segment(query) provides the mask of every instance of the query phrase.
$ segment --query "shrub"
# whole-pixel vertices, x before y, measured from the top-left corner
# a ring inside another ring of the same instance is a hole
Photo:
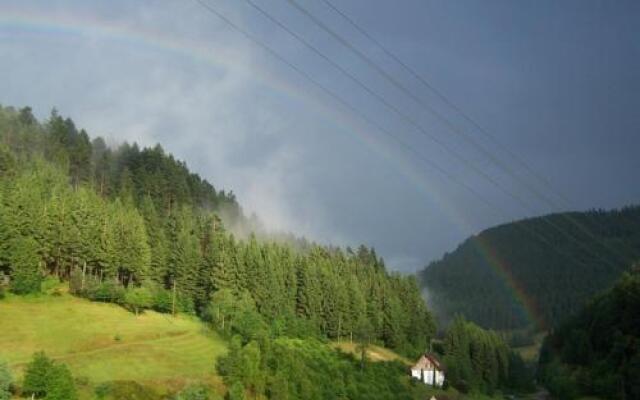
[[[60,281],[57,277],[49,276],[42,279],[41,286],[41,292],[48,294],[55,294],[55,292],[59,292],[60,286],[61,285]]]
[[[100,384],[95,388],[94,392],[96,395],[98,399],[104,399],[110,392],[110,384],[105,382]]]
[[[182,312],[191,314],[195,313],[195,307],[193,299],[188,296],[184,295],[178,295],[176,301],[177,305],[176,303],[177,310]]]
[[[79,376],[75,378],[75,380],[76,384],[80,386],[87,386],[91,384],[90,379],[86,376]]]
[[[13,378],[11,374],[8,366],[5,361],[0,361],[0,400],[9,400],[11,397],[11,389],[13,382]]]
[[[246,399],[245,395],[245,391],[243,386],[240,382],[236,382],[236,383],[232,385],[229,391],[229,400],[244,400]]]
[[[171,291],[161,288],[156,288],[153,292],[153,299],[151,308],[159,312],[168,313],[172,311],[173,303],[172,295]]]
[[[126,306],[134,311],[137,316],[141,310],[151,307],[153,298],[151,291],[145,287],[140,287],[127,290],[124,297],[124,302]]]
[[[85,296],[84,290],[82,282],[82,271],[75,269],[77,270],[72,271],[69,278],[69,291],[71,294]]]
[[[121,400],[125,399],[146,400],[159,400],[163,398],[152,388],[133,381],[111,381],[113,382],[103,383],[96,387],[95,392],[97,398],[102,399],[106,399]]]
[[[25,373],[23,388],[23,393],[37,397],[46,397],[47,400],[77,400],[77,395],[74,380],[68,368],[63,364],[57,364],[48,358],[44,352],[39,352],[34,354],[32,361],[27,365]]]
[[[118,283],[113,281],[108,281],[97,284],[94,288],[87,289],[86,296],[90,299],[96,301],[109,302],[121,304],[124,300],[125,289]]]
[[[174,400],[211,400],[212,398],[209,390],[206,386],[199,384],[190,385],[185,388],[181,391],[175,396]]]

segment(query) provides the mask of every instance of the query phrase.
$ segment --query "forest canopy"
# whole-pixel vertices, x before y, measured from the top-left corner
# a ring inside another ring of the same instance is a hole
[[[564,323],[545,340],[540,357],[540,381],[545,384],[554,395],[561,399],[571,399],[589,395],[609,399],[631,399],[640,398],[640,268],[636,267],[623,275],[613,288],[597,296],[575,316]]]
[[[90,139],[87,133],[55,111],[42,123],[36,120],[29,109],[0,108],[0,273],[10,276],[10,290],[19,294],[38,292],[46,275],[69,281],[72,293],[95,300],[119,303],[138,313],[149,307],[164,312],[186,312],[195,313],[216,323],[222,330],[243,329],[257,336],[264,330],[276,330],[291,336],[314,336],[334,339],[347,338],[380,343],[409,356],[424,352],[435,330],[434,322],[422,298],[415,278],[389,273],[375,250],[360,245],[356,250],[323,246],[300,241],[293,244],[254,236],[238,237],[230,232],[226,225],[244,221],[242,211],[233,193],[219,190],[158,147],[140,149],[135,143],[111,148],[100,138]]]
[[[453,252],[445,255],[441,260],[432,263],[419,273],[420,282],[441,322],[447,323],[453,315],[460,314],[484,327],[496,329],[509,329],[528,328],[541,329],[554,327],[575,313],[597,293],[611,286],[632,263],[640,259],[640,206],[608,211],[598,210],[555,214],[509,223],[488,229],[468,239]]]

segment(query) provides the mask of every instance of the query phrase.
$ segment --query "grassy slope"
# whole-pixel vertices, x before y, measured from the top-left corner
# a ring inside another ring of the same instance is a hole
[[[8,361],[15,374],[20,376],[24,365],[35,351],[44,350],[51,357],[67,364],[76,378],[85,378],[93,385],[102,382],[116,380],[130,380],[149,383],[157,387],[181,386],[185,381],[198,380],[219,384],[215,371],[215,359],[226,351],[226,343],[194,318],[182,316],[174,317],[153,312],[147,312],[137,317],[116,305],[91,302],[64,294],[60,296],[45,296],[34,298],[10,297],[0,302],[0,320],[2,324],[0,331],[0,356]]]
[[[0,320],[2,324],[0,331],[0,358],[6,359],[19,379],[25,364],[35,351],[44,350],[51,357],[67,364],[77,379],[88,380],[88,384],[79,386],[81,398],[92,399],[93,388],[99,383],[118,380],[137,381],[154,388],[160,393],[177,389],[190,381],[202,381],[223,392],[222,384],[214,369],[215,359],[226,351],[226,343],[206,328],[197,319],[183,316],[174,317],[149,311],[137,317],[116,305],[91,302],[65,294],[61,296],[21,297],[12,296],[0,301]],[[464,396],[451,389],[445,391],[432,389],[418,384],[414,386],[414,398],[429,398],[433,395],[452,400],[491,399],[485,396]],[[370,346],[368,356],[371,361],[388,361],[397,360],[409,366],[411,361],[381,346]],[[356,354],[356,343],[334,342],[331,346],[347,353]]]
[[[526,362],[530,362],[537,363],[538,358],[541,347],[546,334],[542,333],[535,335],[534,341],[531,345],[513,348]]]
[[[370,345],[367,349],[367,359],[374,362],[381,361],[393,361],[397,360],[406,365],[410,365],[413,363],[406,358],[401,356],[389,349],[380,346]],[[332,347],[339,349],[344,353],[351,354],[359,358],[360,356],[357,347],[357,343],[346,341],[338,341],[332,343]]]
[[[430,399],[433,395],[436,399],[457,400],[494,400],[503,398],[499,393],[494,396],[483,395],[477,393],[467,394],[462,394],[453,388],[443,389],[436,389],[414,382],[409,378],[407,372],[406,383],[412,387],[413,398],[418,399]],[[387,348],[371,344],[367,350],[367,358],[371,361],[375,362],[398,361],[408,366],[413,365],[414,362],[402,356]],[[360,356],[357,349],[357,343],[346,341],[338,341],[331,343],[331,347],[339,349],[345,353],[354,355],[356,357]],[[529,399],[527,396],[522,399]]]

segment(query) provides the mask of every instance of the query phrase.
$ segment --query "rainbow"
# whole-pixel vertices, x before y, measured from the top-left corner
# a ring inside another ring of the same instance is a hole
[[[483,235],[477,235],[470,239],[473,244],[483,257],[489,266],[507,286],[511,296],[522,311],[527,321],[539,330],[545,330],[546,324],[535,301],[528,295],[520,283],[514,277],[508,264],[493,247]]]
[[[314,110],[325,115],[326,121],[331,128],[347,133],[355,134],[374,154],[381,155],[390,162],[418,189],[447,210],[447,214],[454,219],[459,226],[468,226],[443,196],[433,191],[423,172],[416,169],[400,151],[387,144],[376,135],[358,118],[315,95],[309,93],[299,86],[292,84],[290,79],[283,79],[261,68],[250,67],[251,62],[244,57],[222,46],[222,51],[216,47],[214,52],[210,41],[197,41],[168,35],[164,32],[141,25],[133,25],[118,21],[107,21],[88,14],[64,14],[48,15],[34,11],[0,5],[0,35],[14,34],[18,36],[26,34],[41,35],[45,38],[59,37],[91,40],[163,53],[175,57],[186,58],[195,63],[204,64],[216,69],[229,68],[243,72],[255,82],[285,96],[309,103]]]
[[[256,66],[244,55],[228,46],[212,47],[212,37],[198,40],[170,35],[163,31],[140,24],[135,25],[121,21],[102,19],[90,14],[77,14],[71,13],[48,15],[39,10],[0,5],[0,37],[32,35],[45,39],[58,38],[65,40],[94,40],[98,45],[109,44],[137,50],[155,52],[208,66],[215,70],[232,69],[241,73],[256,84],[269,89],[275,93],[306,104],[317,113],[323,115],[328,127],[336,132],[356,135],[374,156],[381,156],[395,168],[413,187],[436,203],[449,218],[466,234],[475,230],[460,210],[456,210],[444,194],[437,191],[432,183],[433,175],[424,173],[423,168],[416,167],[400,149],[386,142],[360,119],[323,97],[315,88],[311,91],[299,84],[293,84],[290,79]],[[476,243],[489,263],[511,289],[514,297],[524,308],[529,319],[540,323],[541,319],[535,317],[535,305],[527,297],[497,253],[487,244],[480,240]],[[218,22],[212,18],[212,23]]]

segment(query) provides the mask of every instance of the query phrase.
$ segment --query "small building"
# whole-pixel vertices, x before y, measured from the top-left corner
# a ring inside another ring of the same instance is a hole
[[[419,380],[425,384],[437,387],[443,387],[445,376],[444,369],[441,364],[433,354],[423,354],[416,363],[416,364],[411,367],[411,377]]]

